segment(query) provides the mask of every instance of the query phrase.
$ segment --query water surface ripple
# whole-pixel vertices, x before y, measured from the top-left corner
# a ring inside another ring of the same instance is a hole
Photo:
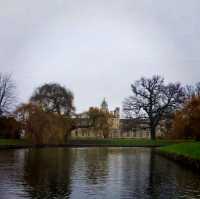
[[[173,199],[182,198],[191,199],[200,198],[200,176],[185,168],[156,154],[149,149],[145,148],[47,148],[45,149],[34,149],[6,150],[0,151],[0,199],[27,199],[31,198],[38,199],[101,199],[161,199]]]

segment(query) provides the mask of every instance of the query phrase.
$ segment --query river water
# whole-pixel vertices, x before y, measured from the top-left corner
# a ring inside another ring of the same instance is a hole
[[[43,149],[32,149],[4,150],[0,151],[0,199],[26,199],[30,198],[45,199],[63,198],[68,199],[130,199],[134,198],[149,199],[169,199],[184,198],[189,199],[196,198],[200,198],[200,175],[197,174],[165,158],[155,154],[151,149],[145,148],[47,148]]]

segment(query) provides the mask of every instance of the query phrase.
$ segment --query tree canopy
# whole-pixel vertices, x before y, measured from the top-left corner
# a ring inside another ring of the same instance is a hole
[[[173,120],[172,136],[175,138],[183,139],[184,138],[194,138],[200,140],[200,100],[200,96],[193,96],[191,100],[187,101],[182,109],[176,112],[174,122]]]
[[[183,103],[184,99],[184,92],[183,88],[180,83],[173,83],[165,84],[164,79],[160,76],[154,76],[150,78],[143,77],[131,85],[132,93],[131,97],[126,98],[123,104],[123,109],[127,117],[144,118],[149,121],[148,122],[152,139],[155,139],[156,135],[156,128],[163,117],[168,114],[173,110],[175,110]]]
[[[110,129],[112,125],[112,120],[110,119],[114,116],[112,114],[107,111],[105,111],[101,109],[95,107],[91,107],[88,112],[89,121],[89,125],[97,132],[100,131],[103,133],[103,137],[105,138],[109,136]]]
[[[72,127],[72,122],[71,118],[66,118],[61,115],[56,114],[51,112],[46,112],[41,109],[41,108],[34,104],[29,103],[27,104],[23,104],[16,109],[16,113],[22,124],[22,129],[25,130],[25,137],[35,144],[61,144],[65,143],[67,137],[68,137]]]
[[[186,98],[186,99],[190,100],[195,96],[200,96],[200,82],[199,82],[194,85],[186,85],[184,90]]]
[[[56,113],[60,115],[64,115],[68,116],[72,114],[74,112],[75,108],[73,104],[74,98],[72,91],[56,83],[48,83],[50,84],[45,84],[40,87],[36,89],[30,100],[30,101],[39,105],[40,105],[43,110],[47,112],[51,112]]]

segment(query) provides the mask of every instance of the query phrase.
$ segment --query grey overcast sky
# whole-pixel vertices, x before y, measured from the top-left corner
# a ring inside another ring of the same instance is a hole
[[[200,81],[200,0],[194,0],[75,0],[0,0],[0,72],[12,73],[13,77],[17,84],[19,102],[26,102],[35,88],[45,82],[57,82],[69,88],[74,92],[75,98],[75,105],[78,112],[86,110],[90,106],[94,106],[99,105],[105,96],[110,107],[120,106],[124,98],[130,95],[130,84],[142,76],[150,76],[153,74],[159,74],[164,76],[167,81],[180,81],[185,84],[191,84]]]

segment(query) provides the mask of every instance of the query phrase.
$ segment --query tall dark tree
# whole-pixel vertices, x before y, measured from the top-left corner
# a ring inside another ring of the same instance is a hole
[[[131,87],[133,95],[125,99],[123,106],[124,111],[127,117],[132,117],[145,118],[148,122],[150,130],[151,139],[156,139],[156,129],[159,123],[163,117],[179,107],[183,103],[184,99],[184,92],[182,86],[178,83],[170,83],[166,85],[163,78],[159,76],[154,76],[151,78],[146,78],[144,77],[132,84]]]
[[[45,84],[38,88],[36,90],[30,100],[32,102],[38,104],[36,105],[40,105],[43,110],[47,112],[51,112],[56,113],[60,115],[63,115],[70,116],[71,114],[75,109],[74,104],[73,106],[74,97],[72,92],[68,89],[67,89],[56,83],[48,83],[50,84]]]
[[[15,84],[12,79],[11,76],[12,75],[4,74],[0,73],[0,116],[4,114],[9,112],[14,104],[16,99],[15,92]]]

